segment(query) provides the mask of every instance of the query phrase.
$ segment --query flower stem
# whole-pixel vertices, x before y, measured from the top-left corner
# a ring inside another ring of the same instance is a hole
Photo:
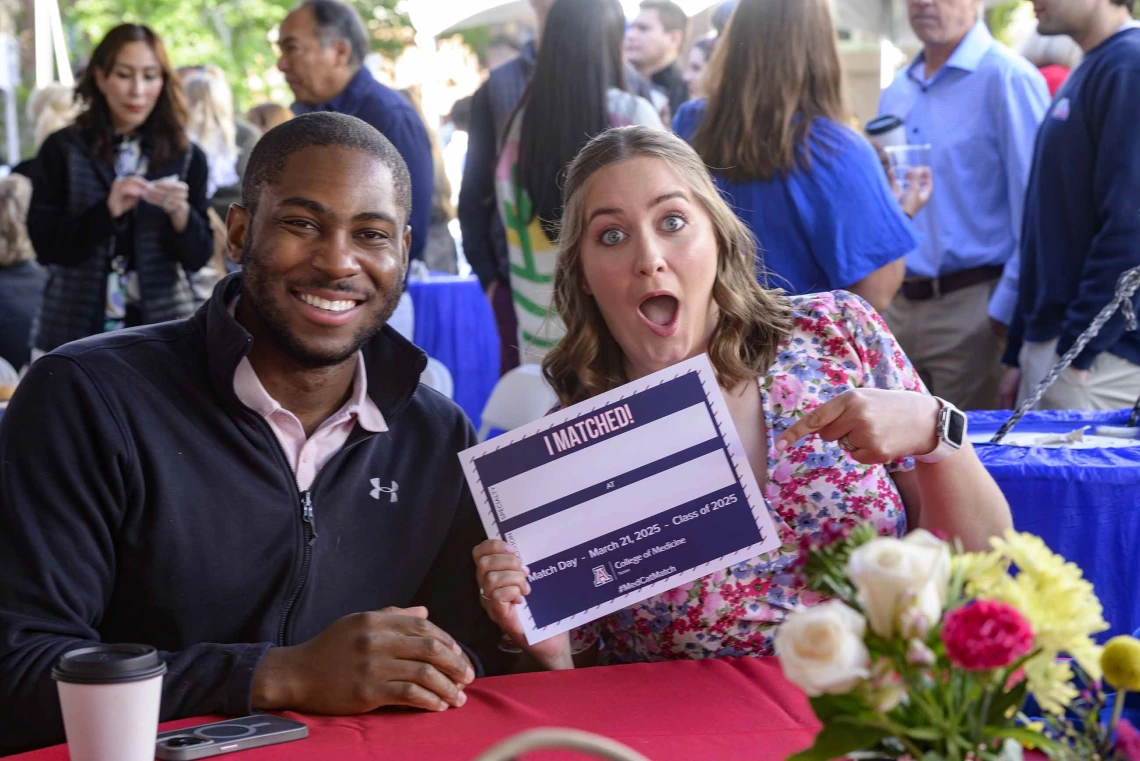
[[[1121,689],[1116,693],[1112,715],[1108,730],[1110,741],[1116,731],[1116,728],[1121,716],[1127,694],[1127,690]]]
[[[986,726],[993,698],[996,691],[995,686],[991,685],[986,688],[982,703],[981,712],[978,723],[971,734],[973,738],[976,742],[980,742],[982,738],[982,728]],[[1005,679],[1004,672],[999,672],[997,677],[1003,680],[999,683],[1004,685]]]

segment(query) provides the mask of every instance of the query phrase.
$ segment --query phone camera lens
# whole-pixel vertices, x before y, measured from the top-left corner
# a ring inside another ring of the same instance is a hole
[[[163,743],[166,746],[172,748],[184,748],[209,743],[212,741],[207,739],[193,736],[183,736],[166,739]]]

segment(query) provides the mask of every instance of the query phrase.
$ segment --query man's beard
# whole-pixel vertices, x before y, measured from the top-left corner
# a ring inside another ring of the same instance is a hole
[[[403,272],[396,280],[400,287],[387,292],[378,292],[376,298],[382,299],[382,306],[372,321],[360,327],[347,345],[340,349],[322,350],[308,346],[291,332],[288,319],[280,305],[275,302],[270,281],[272,277],[263,265],[262,257],[254,247],[251,235],[243,246],[242,265],[243,290],[249,305],[255,313],[265,336],[293,362],[300,366],[314,369],[338,365],[353,357],[361,347],[380,332],[397,307],[403,288]],[[348,291],[334,282],[313,281],[302,284],[306,287],[336,291]]]

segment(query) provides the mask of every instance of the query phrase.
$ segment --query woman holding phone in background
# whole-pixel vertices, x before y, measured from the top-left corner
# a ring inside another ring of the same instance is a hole
[[[195,304],[188,276],[206,264],[214,248],[207,216],[207,162],[202,152],[190,143],[185,127],[186,108],[160,38],[146,26],[125,24],[112,29],[97,47],[75,93],[83,110],[74,125],[51,135],[43,144],[28,222],[29,233],[39,261],[50,268],[42,308],[33,336],[34,355],[52,350],[65,343],[110,330],[189,317]]]

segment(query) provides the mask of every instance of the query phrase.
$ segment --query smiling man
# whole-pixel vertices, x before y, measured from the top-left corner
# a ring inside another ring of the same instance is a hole
[[[157,646],[169,666],[162,697],[162,719],[274,709],[345,715],[396,704],[437,711],[465,704],[464,689],[482,668],[497,670],[497,632],[480,610],[470,550],[484,535],[455,454],[475,441],[471,426],[454,404],[418,383],[425,355],[384,324],[399,297],[407,262],[410,183],[406,166],[386,138],[354,117],[322,112],[300,117],[272,130],[258,143],[247,169],[242,203],[228,217],[230,254],[243,265],[192,319],[112,333],[67,345],[34,364],[0,425],[0,735],[0,755],[64,740],[51,669],[62,653],[96,642],[140,642]]]

